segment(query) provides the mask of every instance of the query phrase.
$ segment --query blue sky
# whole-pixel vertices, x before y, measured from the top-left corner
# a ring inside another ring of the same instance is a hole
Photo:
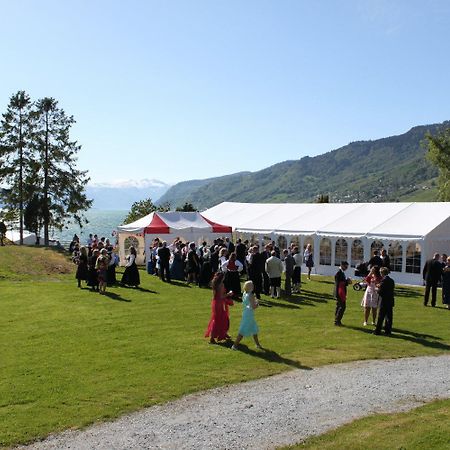
[[[357,140],[375,139],[405,132],[413,126],[450,120],[450,104],[448,44],[450,40],[450,2],[446,0],[270,0],[187,0],[69,1],[0,0],[0,53],[2,60],[0,75],[0,111],[4,111],[11,95],[19,90],[26,90],[34,100],[50,95],[77,120],[71,135],[82,145],[78,167],[89,170],[92,181],[102,182],[123,179],[155,178],[170,183],[191,179],[218,176],[244,170],[255,171],[281,161],[320,154]]]

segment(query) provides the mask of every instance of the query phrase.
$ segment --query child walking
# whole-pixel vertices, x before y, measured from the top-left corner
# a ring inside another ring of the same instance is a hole
[[[243,337],[247,337],[252,335],[257,348],[262,349],[258,339],[258,326],[254,317],[254,310],[259,306],[254,294],[253,295],[254,285],[252,281],[247,281],[244,285],[244,293],[242,298],[243,308],[243,313],[237,337],[231,349],[236,351],[238,346]]]

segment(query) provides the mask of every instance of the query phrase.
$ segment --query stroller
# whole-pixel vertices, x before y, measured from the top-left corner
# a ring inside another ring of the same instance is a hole
[[[369,273],[368,267],[368,263],[363,262],[361,263],[355,267],[355,276],[360,277],[361,277],[361,280],[353,284],[353,288],[355,291],[359,291],[363,290],[364,291],[367,287],[367,283],[365,282],[365,278]]]

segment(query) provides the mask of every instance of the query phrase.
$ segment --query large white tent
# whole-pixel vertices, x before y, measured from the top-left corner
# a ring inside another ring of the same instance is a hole
[[[226,226],[207,219],[197,212],[153,212],[132,223],[123,225],[117,227],[118,235],[120,262],[124,263],[129,246],[132,245],[137,249],[137,263],[141,265],[144,261],[145,253],[149,251],[153,240],[157,237],[170,243],[177,237],[190,242],[198,242],[205,241],[210,242],[217,238],[226,236],[230,237],[232,230],[231,226]]]
[[[213,221],[229,223],[237,234],[261,244],[274,239],[282,248],[294,240],[302,248],[310,242],[313,246],[316,273],[330,275],[334,273],[341,260],[348,260],[353,267],[360,262],[369,260],[373,250],[383,248],[389,252],[394,278],[401,283],[422,284],[422,270],[426,260],[432,257],[435,252],[450,254],[450,202],[408,203],[376,203],[262,204],[224,202],[203,212],[204,216]]]

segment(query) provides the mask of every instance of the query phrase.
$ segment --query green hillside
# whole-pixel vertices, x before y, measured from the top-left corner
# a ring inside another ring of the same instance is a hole
[[[299,160],[282,162],[254,173],[246,172],[202,180],[186,181],[173,186],[158,202],[169,202],[174,208],[189,201],[199,209],[207,208],[223,201],[262,202],[312,202],[320,194],[329,194],[331,202],[374,202],[397,201],[432,201],[436,199],[436,183],[437,171],[425,158],[426,151],[421,144],[427,131],[433,133],[450,126],[450,120],[439,124],[418,126],[403,134],[372,141],[353,142],[336,150],[314,157],[305,157]]]

